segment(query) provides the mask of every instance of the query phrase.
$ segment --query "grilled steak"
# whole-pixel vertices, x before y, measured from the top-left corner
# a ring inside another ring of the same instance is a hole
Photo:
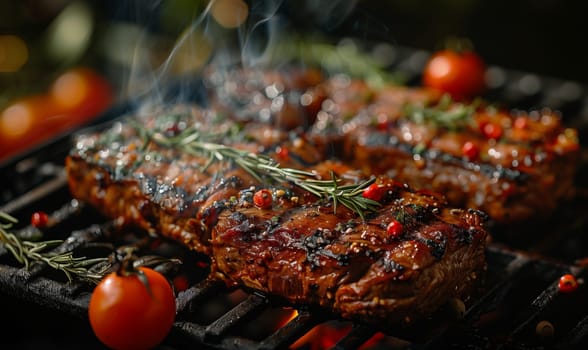
[[[192,108],[189,113],[169,113],[159,119],[149,115],[133,121],[123,120],[107,130],[81,135],[66,162],[69,186],[74,197],[91,204],[107,216],[174,240],[211,257],[213,272],[211,276],[283,297],[293,302],[318,304],[346,317],[375,322],[402,323],[424,318],[453,297],[465,299],[479,283],[485,267],[484,251],[486,234],[483,213],[469,209],[450,209],[441,195],[416,190],[386,177],[380,177],[362,193],[380,204],[376,211],[357,212],[326,197],[322,198],[288,181],[263,182],[244,169],[222,162],[209,162],[211,158],[194,151],[189,141],[197,138],[231,134],[221,142],[230,147],[267,155],[280,160],[281,166],[313,171],[317,178],[329,180],[333,175],[341,181],[337,186],[361,184],[365,176],[336,161],[324,161],[320,149],[296,133],[280,131],[266,125],[244,124],[235,130],[235,123],[218,122],[215,113]],[[264,205],[255,202],[255,194],[262,189],[270,190],[269,202]]]
[[[573,183],[579,156],[579,146],[576,130],[565,128],[558,113],[547,109],[528,112],[509,110],[479,103],[456,103],[436,92],[422,88],[396,86],[372,87],[364,82],[344,76],[333,76],[314,85],[318,79],[314,73],[309,73],[310,78],[302,79],[300,73],[290,80],[274,74],[257,72],[256,75],[243,73],[230,82],[244,88],[231,89],[231,98],[214,99],[217,106],[248,111],[247,115],[273,115],[267,120],[278,126],[279,115],[292,114],[293,109],[298,109],[298,124],[288,122],[288,128],[300,127],[304,129],[307,137],[319,146],[324,156],[340,159],[369,175],[384,174],[418,188],[425,188],[444,194],[452,206],[473,208],[485,211],[500,228],[517,224],[517,230],[527,227],[530,219],[540,221],[550,217],[559,204],[571,197],[574,191]],[[309,109],[283,102],[289,96],[307,96],[313,108]],[[321,107],[314,117],[310,115],[320,101]],[[274,94],[276,86],[280,86],[281,94]]]
[[[210,253],[209,231],[203,228],[207,225],[207,217],[217,202],[236,195],[241,188],[253,185],[253,179],[245,171],[229,169],[222,165],[213,164],[202,170],[210,160],[206,157],[193,156],[182,150],[160,147],[150,142],[148,137],[139,134],[136,128],[127,121],[118,122],[109,130],[80,136],[72,153],[66,160],[66,167],[70,189],[73,196],[90,203],[108,217],[123,219],[122,224],[133,224],[153,234],[160,234],[178,241],[199,252]],[[218,117],[214,112],[188,108],[178,108],[166,115],[155,118],[150,115],[132,122],[145,130],[158,130],[166,137],[174,138],[182,130],[189,128],[205,135],[232,133],[233,123],[217,123]],[[241,132],[241,136],[235,136],[231,139],[238,144],[240,138],[247,138],[249,143],[239,143],[236,147],[248,148],[256,153],[275,143],[286,145],[290,143],[286,134],[263,125],[257,125]],[[308,156],[297,156],[296,149],[307,150],[304,143],[296,142],[297,147],[290,147],[291,160],[284,164],[294,164],[296,159],[308,159]],[[250,141],[259,140],[258,144]]]
[[[546,109],[529,112],[511,111],[481,104],[462,104],[423,89],[396,87],[373,89],[363,85],[367,92],[348,95],[337,93],[338,102],[319,113],[318,120],[325,119],[338,121],[313,126],[313,135],[338,135],[338,143],[343,145],[339,157],[367,174],[384,174],[419,188],[426,188],[444,194],[452,206],[475,208],[486,212],[495,223],[501,226],[524,223],[530,219],[546,219],[564,201],[573,195],[575,174],[579,155],[579,146],[576,130],[565,128],[557,112]],[[357,96],[365,96],[363,105],[358,107]]]
[[[320,203],[299,204],[283,197],[272,209],[260,210],[241,198],[236,204],[230,206],[220,214],[212,236],[212,253],[219,271],[232,281],[259,290],[281,296],[295,303],[309,303],[322,305],[345,317],[360,319],[368,322],[383,321],[396,324],[420,319],[432,313],[451,298],[466,298],[478,284],[485,269],[483,215],[473,210],[449,209],[440,197],[426,193],[416,192],[388,178],[380,178],[377,183],[383,194],[381,210],[364,220],[346,208],[338,208],[336,213],[333,206]],[[398,232],[388,227],[391,222],[398,223]]]
[[[429,112],[429,108],[416,107],[416,111],[400,113],[393,112],[382,115],[391,109],[385,103],[372,105],[373,111],[366,110],[363,115],[355,119],[346,136],[346,147],[352,163],[367,173],[386,174],[402,181],[408,181],[414,186],[444,193],[453,206],[476,208],[486,212],[497,223],[503,226],[510,224],[520,224],[531,218],[548,218],[560,203],[572,196],[579,149],[576,132],[563,127],[556,113],[546,110],[529,113],[509,113],[484,108],[467,110],[464,105],[456,104],[435,108],[436,118],[455,118],[450,125],[434,125],[441,120],[418,123],[413,120]],[[373,127],[373,114],[380,115],[380,127]]]

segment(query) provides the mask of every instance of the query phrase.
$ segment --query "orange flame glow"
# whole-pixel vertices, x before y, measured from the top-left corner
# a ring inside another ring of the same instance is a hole
[[[340,325],[341,324],[324,323],[316,326],[294,343],[290,348],[293,349],[303,349],[317,350],[330,349],[351,330],[352,326],[348,323]]]

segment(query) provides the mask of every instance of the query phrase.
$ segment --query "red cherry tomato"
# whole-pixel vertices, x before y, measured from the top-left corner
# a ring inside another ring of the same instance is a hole
[[[83,124],[106,110],[113,102],[113,89],[108,81],[97,72],[89,68],[73,68],[66,71],[56,78],[46,92],[38,95],[25,96],[9,103],[0,113],[0,159],[15,155],[45,141],[69,129]]]
[[[450,49],[444,49],[433,54],[426,64],[423,71],[423,85],[450,94],[453,99],[460,100],[468,99],[483,93],[485,86],[485,73],[486,67],[484,62],[475,52],[471,51],[458,52]]]
[[[175,298],[171,285],[163,275],[152,269],[139,266],[138,270],[142,272],[146,278],[146,285],[137,274],[124,275],[114,272],[106,276],[96,287],[91,296],[88,309],[90,323],[93,330],[98,339],[110,348],[122,350],[129,349],[147,349],[152,348],[162,342],[169,332],[174,322],[176,310]]]
[[[57,77],[50,87],[49,94],[55,100],[58,105],[62,107],[66,114],[81,119],[96,116],[107,108],[113,102],[113,90],[110,84],[105,78],[95,71],[89,68],[83,67],[76,67],[66,71]]]
[[[527,118],[523,117],[517,117],[514,122],[514,128],[519,129],[526,129],[529,123]]]
[[[56,133],[59,127],[60,109],[50,97],[45,95],[33,95],[16,100],[7,105],[4,110],[0,111],[0,159],[14,154],[47,140]]]

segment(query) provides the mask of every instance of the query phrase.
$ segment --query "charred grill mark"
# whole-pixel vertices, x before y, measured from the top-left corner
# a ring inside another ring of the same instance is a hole
[[[318,228],[310,235],[305,237],[299,245],[306,253],[306,260],[310,265],[311,269],[315,269],[321,267],[321,257],[324,257],[335,260],[339,266],[347,266],[350,261],[350,257],[346,254],[337,254],[327,248],[327,247],[333,243],[337,236],[337,233],[327,229]]]
[[[427,245],[430,249],[431,255],[437,260],[441,260],[445,254],[447,242],[447,238],[438,231],[438,236],[434,239],[419,238],[417,240]]]
[[[377,263],[381,265],[386,273],[391,273],[395,275],[395,277],[397,277],[403,273],[405,269],[405,267],[399,264],[395,261],[387,256],[383,256],[383,257],[379,259]]]
[[[97,184],[98,188],[102,190],[106,188],[106,178],[103,172],[95,172],[94,177],[95,183]]]
[[[325,257],[333,259],[337,262],[338,266],[348,266],[350,262],[350,257],[346,254],[336,254],[329,250],[324,248],[319,248],[313,251],[307,252],[307,258],[310,263],[312,268],[317,268],[321,266],[320,259],[319,257]]]
[[[256,189],[255,187],[251,187],[249,188],[243,189],[239,191],[239,198],[238,196],[239,205],[246,207],[252,206],[253,204],[253,196]]]
[[[419,225],[428,220],[432,212],[424,206],[418,204],[410,203],[408,204],[399,206],[394,212],[395,219],[404,225],[408,225],[412,226]]]
[[[221,185],[228,187],[236,188],[241,187],[243,182],[241,178],[235,175],[232,175],[227,178],[223,178],[221,181]]]
[[[458,243],[464,245],[471,245],[474,240],[474,236],[478,234],[479,230],[473,227],[468,228],[456,227],[455,235]]]
[[[356,221],[352,220],[350,220],[343,222],[339,222],[336,224],[335,231],[342,232],[340,233],[345,233],[350,231],[354,229],[353,228],[357,227],[358,223]]]
[[[470,226],[471,224],[472,230],[475,226],[479,226],[490,219],[487,213],[483,212],[483,211],[471,208],[469,208],[466,212],[466,216],[465,214],[464,219]]]
[[[211,229],[217,223],[219,214],[223,210],[227,207],[224,201],[215,201],[212,206],[206,207],[201,213],[201,218],[202,228],[204,232],[209,232]]]
[[[457,157],[453,155],[432,149],[424,149],[422,145],[411,145],[400,141],[396,136],[381,132],[373,132],[362,140],[365,146],[374,147],[384,147],[393,148],[407,154],[417,155],[428,161],[439,161],[443,163],[454,165],[473,171],[482,173],[489,178],[504,179],[515,181],[519,183],[523,182],[529,178],[527,174],[515,169],[506,168],[502,166],[485,163],[478,163],[470,161],[462,157]]]
[[[200,186],[199,186],[195,192],[192,197],[192,200],[198,202],[202,202],[208,198],[210,191],[210,186],[205,184],[204,184]]]
[[[254,226],[246,215],[238,211],[235,211],[230,214],[229,219],[230,221],[236,223],[223,234],[228,237],[237,237],[244,241],[253,241],[252,233]]]
[[[271,217],[271,219],[265,221],[264,223],[265,227],[264,232],[271,232],[279,227],[280,227],[281,219],[281,217],[276,215],[275,215]]]

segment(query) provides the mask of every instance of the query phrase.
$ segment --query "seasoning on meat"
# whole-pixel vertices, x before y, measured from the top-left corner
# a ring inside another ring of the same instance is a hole
[[[485,214],[476,210],[449,208],[443,196],[426,191],[419,191],[385,176],[370,180],[361,173],[335,160],[321,160],[322,155],[307,155],[320,150],[309,141],[297,141],[301,135],[247,122],[233,132],[209,110],[193,108],[190,113],[140,117],[138,123],[125,120],[115,123],[111,129],[79,136],[66,164],[70,190],[75,197],[92,205],[108,217],[121,218],[123,223],[140,227],[151,233],[170,238],[211,257],[213,277],[279,296],[296,303],[317,304],[345,317],[372,322],[403,323],[427,317],[451,298],[466,299],[478,287],[485,269]],[[221,137],[223,145],[279,158],[278,145],[289,149],[287,162],[281,166],[311,172],[319,179],[339,179],[337,186],[343,187],[366,183],[355,195],[378,205],[367,208],[362,217],[353,206],[338,205],[330,198],[321,198],[293,182],[263,181],[233,162],[213,161],[188,147],[189,141],[170,147],[169,143],[196,124],[207,138]],[[263,190],[271,192],[271,206],[256,203],[256,193]],[[363,196],[372,183],[380,190],[377,202]],[[302,149],[306,159],[319,159],[311,164],[297,156]],[[181,126],[172,133],[167,132],[170,124]],[[271,140],[257,138],[262,134],[271,135]],[[389,229],[391,222],[398,222],[397,226]],[[261,127],[269,132],[259,134]],[[146,138],[145,129],[152,132]]]

